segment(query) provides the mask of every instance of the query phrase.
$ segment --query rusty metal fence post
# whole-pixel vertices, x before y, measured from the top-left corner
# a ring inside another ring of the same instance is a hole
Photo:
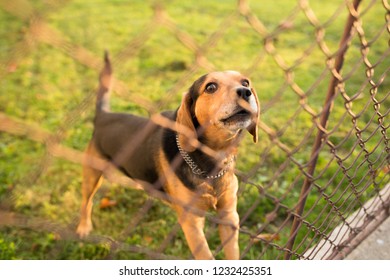
[[[262,117],[259,123],[259,142],[257,146],[245,142],[236,170],[240,181],[239,200],[241,259],[332,259],[343,258],[390,214],[389,99],[389,57],[390,7],[387,0],[334,0],[324,5],[303,0],[281,4],[259,5],[255,1],[239,0],[230,8],[212,3],[216,11],[196,9],[190,20],[178,13],[182,9],[187,9],[191,3],[179,8],[168,1],[144,1],[142,8],[133,15],[134,8],[123,1],[108,11],[100,12],[111,5],[110,1],[101,0],[93,15],[68,13],[69,11],[91,9],[92,3],[78,4],[53,0],[41,11],[43,5],[22,0],[0,1],[0,18],[16,25],[6,31],[17,33],[4,38],[0,45],[5,51],[0,58],[0,76],[4,81],[0,90],[0,131],[0,218],[0,243],[4,240],[16,248],[12,254],[36,258],[86,258],[113,259],[117,258],[184,259],[192,258],[173,212],[153,198],[166,198],[149,186],[145,186],[153,200],[133,190],[145,189],[100,160],[89,159],[91,167],[104,171],[109,183],[100,192],[101,225],[110,225],[80,241],[74,231],[80,199],[80,173],[84,147],[92,127],[92,106],[95,95],[95,79],[89,79],[100,67],[102,49],[110,49],[117,74],[113,88],[114,109],[149,115],[157,125],[172,129],[172,124],[154,113],[177,106],[182,92],[201,74],[220,69],[237,69],[250,77],[259,88],[262,107]],[[217,238],[220,221],[214,212],[209,212],[205,233],[217,259],[223,257],[223,247]],[[41,242],[53,244],[42,255],[36,236],[41,233],[45,235]],[[142,130],[126,153],[136,149],[146,131]],[[59,70],[67,69],[70,78],[62,79]],[[61,100],[62,107],[52,106],[56,100]],[[75,21],[72,27],[65,24],[70,18]],[[112,45],[106,38],[117,35]],[[278,11],[273,18],[268,17],[269,11]],[[149,86],[134,90],[141,82]],[[124,25],[119,14],[131,24]],[[199,7],[210,7],[205,0]],[[213,24],[208,23],[209,16],[213,16]],[[81,81],[70,83],[72,77]]]
[[[308,195],[309,195],[312,185],[312,181],[321,147],[327,135],[326,132],[327,124],[333,105],[337,86],[342,80],[340,73],[352,34],[353,26],[358,18],[358,14],[357,10],[361,0],[354,0],[352,5],[349,10],[349,14],[339,46],[336,56],[331,78],[319,123],[317,123],[318,130],[312,149],[308,165],[308,169],[301,190],[298,203],[295,209],[293,224],[292,225],[289,238],[286,246],[285,259],[291,259],[294,245],[296,237],[302,224],[302,216]]]

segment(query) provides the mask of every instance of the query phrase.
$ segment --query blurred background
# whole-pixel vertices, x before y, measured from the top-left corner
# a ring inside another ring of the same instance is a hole
[[[249,136],[245,138],[237,161],[237,173],[240,182],[239,211],[241,222],[240,246],[242,259],[329,258],[344,256],[348,247],[368,233],[363,230],[381,222],[388,216],[389,198],[389,107],[389,6],[387,1],[300,0],[258,1],[202,1],[75,0],[71,1],[39,0],[0,1],[0,259],[135,259],[192,258],[173,211],[162,203],[127,185],[106,180],[96,197],[93,234],[85,240],[78,239],[74,232],[78,221],[81,193],[81,155],[91,137],[95,91],[104,51],[108,50],[112,58],[115,80],[111,101],[111,110],[149,116],[159,111],[177,109],[181,96],[199,76],[214,70],[237,70],[249,76],[253,82],[261,103],[262,112],[259,127],[259,143],[253,144]],[[206,233],[216,258],[223,258],[216,225],[211,221],[206,227]],[[318,253],[324,246],[323,239],[329,240],[325,254]]]

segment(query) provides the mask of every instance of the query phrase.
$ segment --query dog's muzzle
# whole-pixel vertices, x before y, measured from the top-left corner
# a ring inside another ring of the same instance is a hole
[[[236,91],[239,97],[243,99],[248,102],[249,102],[250,96],[252,95],[252,91],[250,89],[246,88],[238,88]]]

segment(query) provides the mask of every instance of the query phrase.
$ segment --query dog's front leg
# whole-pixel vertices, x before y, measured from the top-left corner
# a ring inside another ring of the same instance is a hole
[[[205,218],[191,213],[188,211],[182,209],[178,211],[178,219],[183,231],[191,251],[195,259],[200,260],[214,259],[214,258],[210,250],[203,230],[204,228]]]
[[[239,247],[238,243],[239,231],[239,216],[237,212],[237,198],[238,182],[236,176],[232,175],[234,176],[230,183],[227,187],[226,190],[219,199],[218,203],[217,208],[219,222],[219,232],[226,259],[236,260],[239,259]]]

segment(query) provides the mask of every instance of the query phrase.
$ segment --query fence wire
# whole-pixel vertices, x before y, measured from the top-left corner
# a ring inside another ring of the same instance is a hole
[[[1,93],[0,116],[0,173],[0,246],[3,250],[2,258],[137,258],[174,259],[191,258],[180,229],[168,207],[143,195],[132,181],[111,169],[107,170],[105,162],[93,161],[94,167],[104,169],[110,182],[100,192],[100,209],[95,207],[96,232],[82,241],[75,234],[81,195],[81,167],[83,152],[91,135],[97,73],[101,70],[103,49],[109,49],[113,58],[115,79],[111,101],[116,109],[148,116],[179,105],[181,94],[200,74],[226,67],[236,68],[253,79],[261,104],[261,119],[259,125],[259,143],[254,145],[245,140],[240,150],[236,173],[240,181],[239,202],[241,259],[342,259],[389,215],[390,200],[389,111],[389,57],[390,7],[388,1],[329,1],[324,8],[316,1],[301,0],[282,6],[276,2],[266,12],[260,3],[248,0],[183,4],[172,1],[135,3],[120,1],[111,4],[107,1],[17,1],[0,1],[0,21],[11,23],[9,29],[1,31],[4,38],[0,60]],[[222,248],[216,240],[218,219],[210,212],[206,235],[218,259]],[[171,126],[162,119],[154,119],[161,126]],[[207,9],[219,8],[217,17]],[[37,240],[42,233],[49,241]],[[192,17],[182,16],[187,11]]]

